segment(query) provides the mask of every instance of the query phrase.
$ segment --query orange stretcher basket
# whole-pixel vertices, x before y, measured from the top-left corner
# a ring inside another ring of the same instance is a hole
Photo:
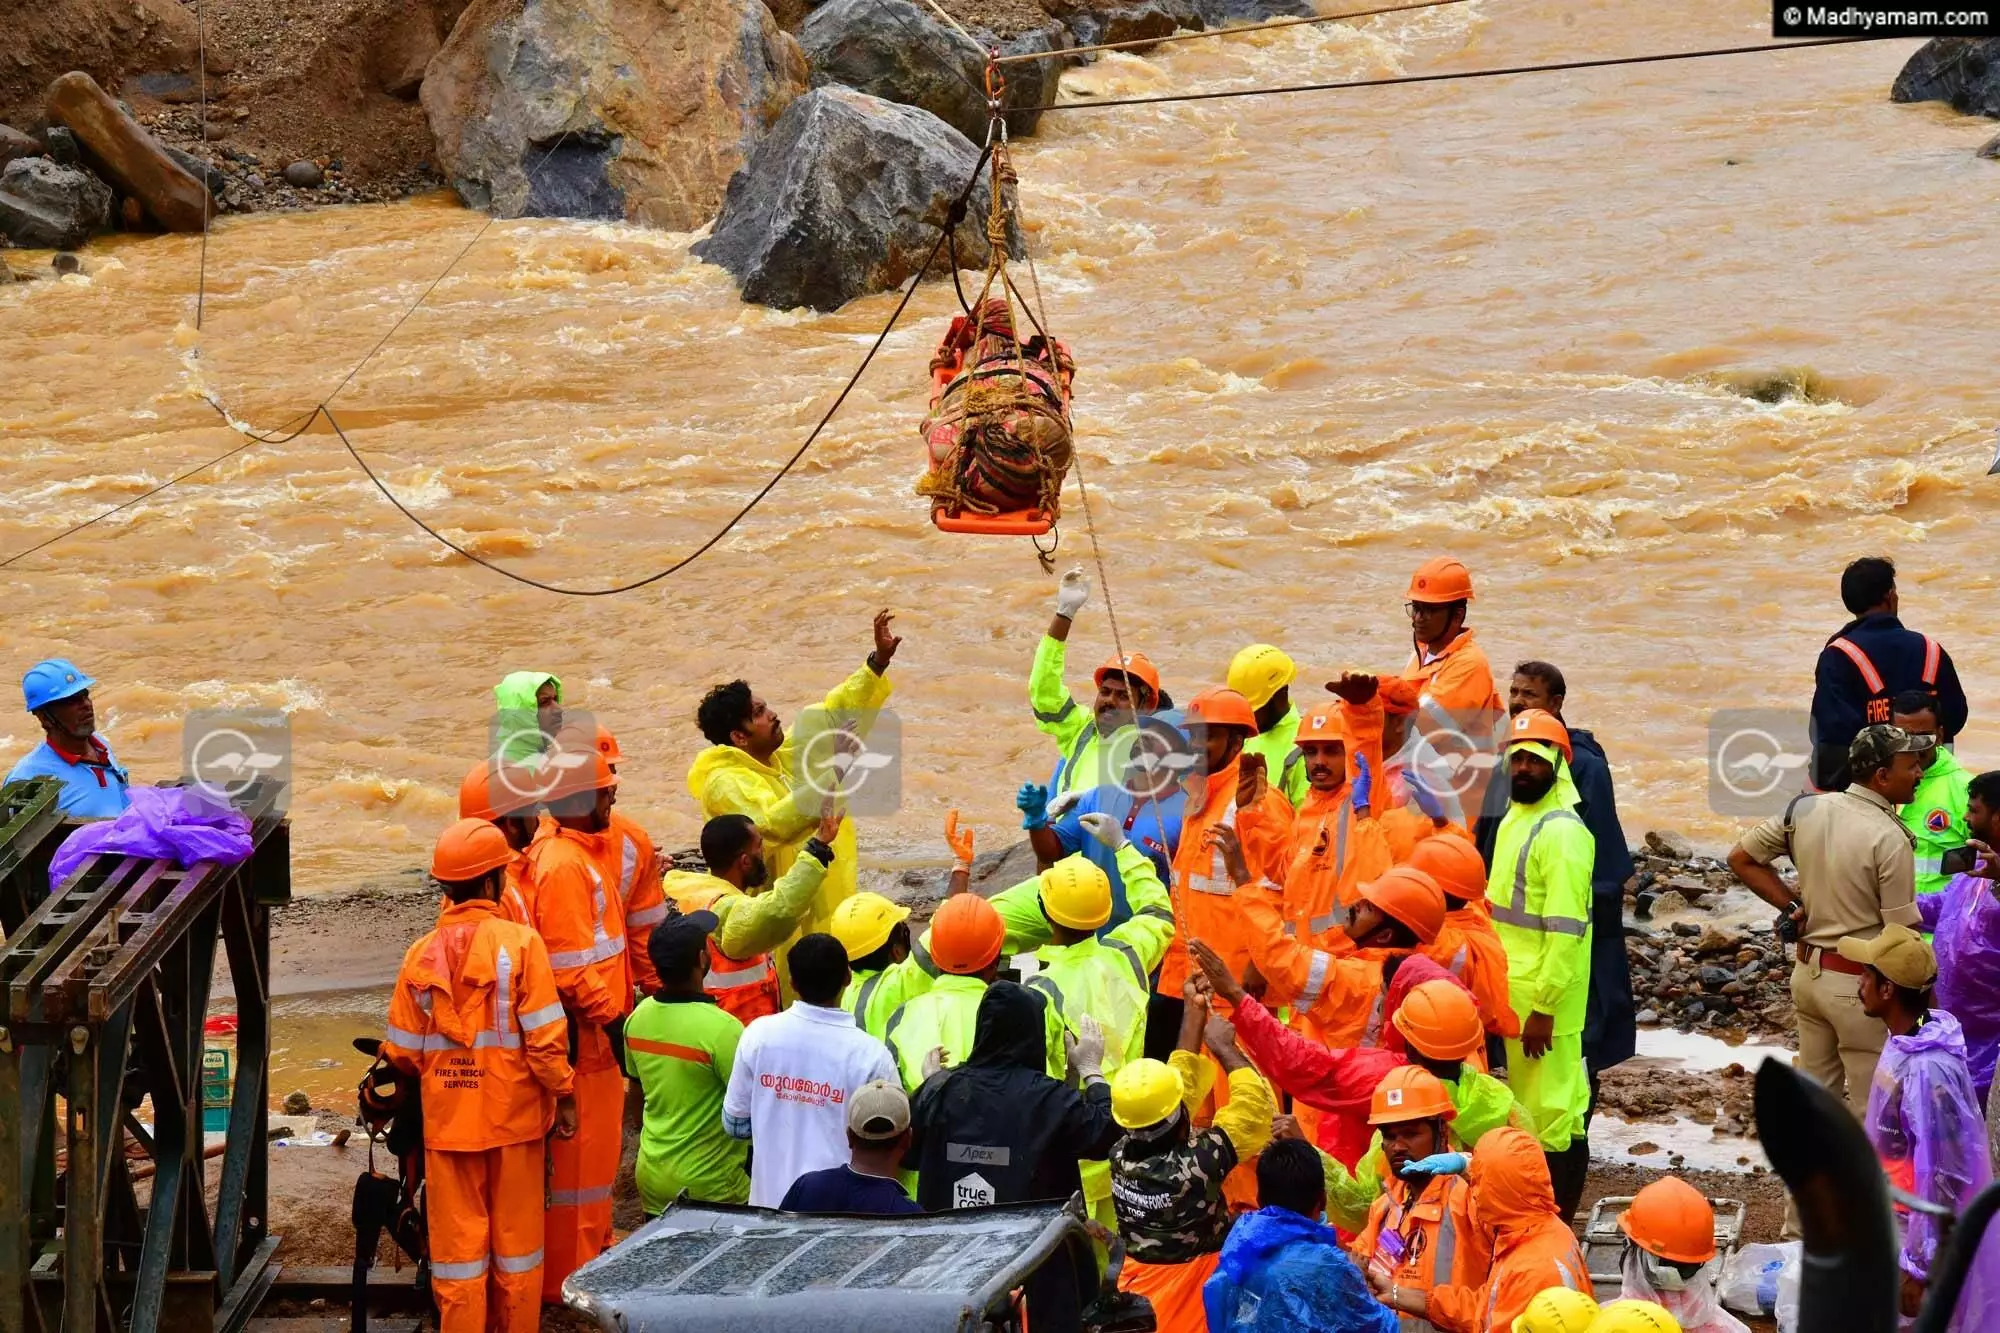
[[[965,513],[953,515],[941,509],[933,509],[931,516],[935,527],[940,531],[959,534],[1019,537],[1044,535],[1055,528],[1055,519],[1041,510],[1005,511],[989,515]]]

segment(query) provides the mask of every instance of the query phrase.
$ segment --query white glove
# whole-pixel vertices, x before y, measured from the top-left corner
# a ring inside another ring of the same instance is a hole
[[[922,1077],[926,1080],[940,1072],[948,1065],[947,1049],[940,1045],[932,1048],[924,1057],[921,1067]]]
[[[1048,801],[1045,807],[1045,816],[1052,821],[1067,813],[1079,803],[1084,793],[1080,790],[1072,790],[1063,793]]]
[[[1090,594],[1090,585],[1081,564],[1070,568],[1062,577],[1057,598],[1057,614],[1062,617],[1073,619],[1075,615],[1087,602]]]
[[[1105,1044],[1104,1032],[1095,1017],[1085,1013],[1080,1019],[1075,1034],[1064,1034],[1069,1068],[1077,1074],[1079,1083],[1086,1078],[1102,1077],[1102,1062]]]
[[[1115,853],[1129,842],[1120,821],[1105,813],[1088,813],[1079,817],[1079,823],[1097,841]]]

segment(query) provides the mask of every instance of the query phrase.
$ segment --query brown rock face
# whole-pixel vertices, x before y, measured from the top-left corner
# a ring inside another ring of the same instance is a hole
[[[140,200],[150,217],[170,231],[202,231],[211,199],[201,182],[184,170],[87,74],[73,71],[56,79],[50,86],[48,104],[51,118],[67,126],[90,152],[104,172],[126,194]]]
[[[438,161],[468,204],[504,216],[538,215],[620,219],[678,230],[697,228],[717,213],[726,183],[789,103],[805,89],[807,71],[797,43],[781,29],[761,0],[474,0],[428,68],[420,95],[438,145]]]

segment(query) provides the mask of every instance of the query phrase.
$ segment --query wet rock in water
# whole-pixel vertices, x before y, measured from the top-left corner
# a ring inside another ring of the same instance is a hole
[[[1650,915],[1673,914],[1684,912],[1691,906],[1688,900],[1680,891],[1669,889],[1654,894],[1650,900]]]
[[[295,1090],[287,1095],[283,1102],[283,1112],[288,1115],[299,1116],[310,1114],[313,1108],[308,1094],[301,1090]]]
[[[696,256],[727,269],[738,280],[745,300],[780,308],[834,309],[857,297],[894,288],[910,278],[932,249],[950,207],[971,177],[979,153],[963,135],[927,112],[836,86],[814,90],[795,101],[731,183],[712,235],[692,249]],[[956,231],[961,264],[982,268],[989,254],[983,225],[975,209]],[[984,197],[987,170],[983,168],[972,198]]]
[[[1900,71],[1891,89],[1891,101],[1901,103],[1944,101],[1960,113],[2000,118],[2000,39],[1940,38],[1931,40],[1913,54]]]
[[[1695,850],[1691,842],[1685,835],[1673,830],[1652,830],[1645,834],[1645,846],[1648,851],[1671,860],[1686,861],[1694,856]]]
[[[27,248],[67,249],[82,245],[94,234],[110,225],[113,201],[112,189],[83,168],[60,165],[46,158],[18,158],[0,169],[0,233],[15,245]]]
[[[988,46],[1005,56],[1066,49],[1069,37],[1058,22],[1003,39],[984,29],[972,28],[971,42],[914,0],[829,0],[811,11],[799,31],[799,43],[811,67],[813,86],[841,85],[887,100],[928,110],[976,143],[985,141],[990,118],[982,81]],[[1030,109],[1053,101],[1062,60],[1053,57],[1005,66],[1009,134],[1032,134],[1041,113]]]
[[[59,277],[80,272],[81,264],[77,256],[70,253],[58,253],[52,257],[51,264],[52,271]]]
[[[286,183],[296,188],[306,189],[319,187],[324,182],[324,173],[316,163],[306,160],[299,160],[288,164],[283,170],[282,175]]]
[[[1976,152],[1976,156],[1983,159],[1992,160],[2000,160],[2000,136],[1996,136],[1983,144]]]
[[[732,176],[806,84],[808,69],[796,43],[758,0],[473,0],[428,68],[419,95],[438,146],[437,161],[467,205],[503,216],[588,217],[691,231],[712,219]]]
[[[1743,936],[1734,931],[1710,925],[1702,929],[1693,947],[1694,952],[1701,955],[1708,955],[1724,953],[1736,953],[1742,946]]]
[[[43,156],[43,146],[35,137],[0,123],[0,168],[19,158]]]
[[[1199,31],[1205,28],[1199,0],[1042,0],[1042,7],[1066,27],[1077,45],[1110,44],[1157,39],[1181,30]]]
[[[210,208],[204,185],[186,171],[86,73],[70,72],[53,81],[47,101],[51,115],[72,130],[110,180],[123,193],[140,201],[151,218],[166,230],[200,231]]]

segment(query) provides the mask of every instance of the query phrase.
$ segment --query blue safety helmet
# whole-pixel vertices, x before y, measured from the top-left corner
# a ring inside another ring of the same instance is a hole
[[[22,685],[26,708],[30,713],[90,689],[95,680],[66,659],[47,659],[32,666],[24,675]]]

